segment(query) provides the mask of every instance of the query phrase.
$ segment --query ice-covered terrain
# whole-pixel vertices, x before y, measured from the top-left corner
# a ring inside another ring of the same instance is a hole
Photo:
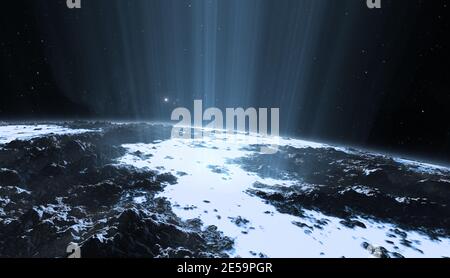
[[[318,143],[286,138],[262,138],[216,133],[200,139],[171,139],[171,126],[159,124],[78,122],[74,123],[29,125],[0,125],[0,257],[66,257],[66,247],[71,241],[80,245],[84,257],[224,257],[446,257],[450,256],[450,170],[445,167]],[[270,154],[260,152],[261,146],[278,144],[278,152]]]
[[[148,144],[124,144],[129,153],[120,159],[120,163],[148,169],[158,169],[163,172],[169,171],[178,177],[178,183],[167,187],[161,195],[168,198],[175,207],[175,212],[184,219],[198,218],[208,225],[215,225],[228,236],[235,240],[234,250],[230,252],[230,256],[253,257],[263,256],[274,257],[359,257],[380,256],[385,247],[385,255],[414,257],[431,257],[450,256],[450,238],[438,238],[432,239],[424,233],[411,230],[404,230],[391,223],[369,218],[357,218],[358,225],[351,227],[340,223],[342,219],[324,214],[317,210],[305,209],[302,217],[280,212],[270,204],[247,192],[257,183],[275,187],[288,187],[301,184],[306,192],[312,186],[299,179],[290,179],[288,175],[274,178],[269,175],[262,177],[255,172],[246,170],[238,159],[255,155],[255,149],[249,148],[249,139],[241,135],[226,138],[225,134],[218,134],[199,140],[172,139]],[[345,150],[322,144],[299,140],[279,139],[279,145],[290,146],[298,150],[310,148],[318,150],[332,149]],[[364,195],[370,195],[371,189],[363,186],[356,186],[347,188]],[[377,169],[366,169],[363,175],[368,175]],[[443,168],[431,165],[425,165],[430,170]],[[412,244],[401,244],[405,238]],[[281,163],[275,159],[272,163]]]
[[[0,144],[4,144],[9,143],[15,140],[27,140],[53,134],[53,135],[76,134],[87,132],[93,130],[81,129],[75,129],[64,127],[60,125],[48,124],[37,124],[35,125],[0,125]]]

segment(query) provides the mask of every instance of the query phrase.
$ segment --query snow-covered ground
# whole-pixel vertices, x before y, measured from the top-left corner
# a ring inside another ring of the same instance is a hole
[[[250,144],[276,144],[298,148],[333,148],[343,151],[347,149],[302,140],[281,138],[252,138],[242,135],[236,135],[228,139],[221,133],[201,140],[175,139],[154,142],[150,144],[128,144],[124,146],[129,152],[119,160],[119,164],[128,165],[171,173],[178,177],[178,184],[168,185],[161,196],[169,198],[176,214],[184,219],[200,218],[205,225],[214,225],[226,235],[235,240],[234,250],[230,252],[230,256],[255,257],[263,255],[270,257],[371,257],[368,251],[360,245],[364,242],[375,246],[385,246],[389,251],[399,253],[406,257],[435,257],[450,256],[450,238],[431,240],[427,235],[414,231],[404,231],[390,223],[381,223],[374,220],[359,219],[367,228],[348,228],[340,223],[341,219],[325,215],[317,211],[305,210],[306,217],[298,217],[278,212],[273,206],[265,203],[262,199],[249,195],[246,191],[259,182],[266,185],[291,186],[299,182],[294,180],[287,181],[260,177],[253,173],[246,172],[235,160],[253,154],[253,148],[248,148]],[[0,126],[0,144],[5,144],[15,140],[27,140],[48,135],[76,134],[93,131],[85,129],[72,129],[57,125],[6,125]],[[438,166],[399,159],[394,160],[405,165],[416,171],[430,172],[448,170]],[[395,229],[400,233],[406,234],[408,241],[412,243],[410,247],[401,243],[402,237],[391,237]],[[135,196],[133,201],[141,205],[148,200],[143,191],[142,196]],[[320,229],[308,229],[316,224],[317,220],[328,223]],[[0,202],[8,202],[0,197]]]
[[[238,135],[229,140],[220,135],[198,140],[174,139],[163,141],[156,141],[151,144],[134,144],[124,145],[129,153],[120,159],[120,163],[137,167],[170,172],[178,177],[178,184],[169,185],[161,195],[171,201],[178,216],[184,219],[200,218],[205,225],[213,225],[235,240],[235,247],[230,256],[255,257],[262,255],[272,257],[371,257],[370,253],[360,245],[365,241],[373,246],[385,246],[389,251],[399,253],[406,257],[433,257],[450,256],[450,239],[432,240],[427,236],[418,232],[398,230],[407,234],[407,239],[415,244],[410,247],[400,244],[401,238],[389,236],[397,227],[389,223],[382,223],[358,218],[367,228],[349,228],[339,223],[341,219],[331,217],[315,211],[305,211],[308,217],[304,218],[280,213],[272,206],[255,197],[250,196],[247,192],[257,181],[267,185],[289,186],[297,182],[283,180],[263,179],[254,174],[245,171],[232,160],[252,154],[251,148],[245,148],[249,143],[248,138]],[[325,148],[330,146],[317,143],[298,140],[278,139],[280,145],[289,145],[299,148],[309,147],[316,148]],[[299,222],[313,227],[317,220],[328,222],[322,229],[304,229],[292,223]],[[398,246],[395,250],[388,246]],[[386,241],[390,241],[392,245],[387,245]],[[421,246],[419,250],[413,246]],[[141,197],[137,202],[143,202]]]
[[[72,129],[64,127],[58,125],[44,124],[40,124],[38,125],[0,125],[0,144],[6,144],[11,142],[15,140],[28,140],[39,137],[52,134],[56,135],[71,134],[76,134],[88,132],[91,130],[81,129]]]

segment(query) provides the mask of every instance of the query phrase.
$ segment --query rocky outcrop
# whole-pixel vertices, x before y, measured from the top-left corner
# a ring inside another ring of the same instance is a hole
[[[269,186],[257,182],[252,189],[248,190],[248,194],[259,197],[276,207],[279,211],[303,217],[303,209],[317,210],[327,215],[342,218],[341,224],[350,228],[365,228],[364,224],[355,219],[359,217],[374,219],[381,222],[393,223],[407,230],[418,230],[427,234],[431,237],[450,236],[450,182],[450,171],[443,169],[422,169],[417,165],[407,165],[385,156],[368,154],[362,152],[337,150],[333,148],[295,148],[287,146],[281,148],[277,154],[269,155],[256,154],[235,160],[247,171],[255,173],[263,177],[276,177],[282,180],[290,181],[295,180],[296,184],[289,186]]]
[[[161,174],[151,171],[116,165],[115,160],[124,154],[121,144],[139,141],[146,142],[166,136],[167,129],[159,128],[157,132],[149,130],[150,126],[129,125],[125,126],[93,123],[71,123],[82,128],[102,127],[100,131],[75,135],[48,136],[27,141],[14,141],[0,147],[0,257],[67,257],[66,248],[71,243],[77,243],[81,248],[81,256],[86,257],[207,257],[226,256],[225,251],[231,248],[233,242],[222,234],[214,227],[203,227],[179,219],[172,211],[169,201],[155,197],[168,184],[176,184],[176,178],[170,174]],[[135,197],[145,197],[144,202],[134,202]]]

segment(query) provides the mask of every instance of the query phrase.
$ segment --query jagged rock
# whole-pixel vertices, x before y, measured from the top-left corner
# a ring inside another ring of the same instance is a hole
[[[249,224],[249,220],[246,219],[241,217],[242,216],[237,216],[239,217],[231,218],[230,217],[231,222],[235,224],[236,226],[240,227],[244,227],[248,225]]]
[[[163,257],[199,257],[202,252],[208,252],[212,250],[220,251],[217,246],[210,243],[211,238],[210,231],[204,234],[200,229],[181,229],[175,225],[157,221],[145,212],[134,209],[128,209],[120,214],[118,217],[111,218],[108,222],[107,228],[102,235],[98,234],[91,237],[82,244],[83,256],[86,257],[154,257],[158,256]]]
[[[341,224],[349,228],[353,228],[358,227],[365,229],[367,229],[366,228],[365,224],[359,221],[355,220],[341,220],[340,223]]]
[[[225,251],[231,248],[233,241],[214,229],[202,229],[196,220],[185,222],[175,216],[168,200],[154,197],[165,185],[176,183],[177,178],[170,174],[158,174],[149,170],[139,170],[132,167],[116,166],[116,159],[125,154],[121,144],[154,140],[170,136],[170,129],[161,128],[157,131],[149,130],[148,125],[134,126],[118,126],[96,123],[95,126],[102,126],[104,132],[57,136],[52,135],[25,141],[15,140],[0,149],[0,257],[67,257],[66,248],[71,242],[80,244],[82,256],[93,257],[207,257],[226,256]],[[144,195],[147,201],[142,204],[134,204],[131,197],[135,194]],[[79,122],[78,125],[83,126],[90,124]]]
[[[327,215],[342,218],[340,224],[350,228],[360,227],[365,229],[365,224],[360,221],[354,221],[358,217],[375,219],[384,222],[393,223],[406,230],[418,230],[424,232],[433,238],[441,236],[446,237],[450,236],[450,208],[447,204],[450,197],[450,188],[446,182],[450,174],[447,170],[424,171],[416,170],[385,156],[368,155],[360,152],[350,153],[331,148],[296,148],[289,146],[282,146],[276,154],[268,156],[256,153],[249,156],[237,159],[233,162],[239,165],[245,170],[263,177],[275,178],[288,181],[300,181],[300,184],[287,187],[273,186],[256,183],[246,193],[260,198],[273,205],[281,212],[303,217],[303,210],[317,210]]]
[[[366,248],[366,249],[370,254],[376,258],[390,258],[388,250],[386,248],[379,246],[376,247],[369,244],[368,244]]]
[[[107,180],[100,183],[93,185],[79,186],[73,193],[76,197],[75,202],[81,205],[85,204],[86,205],[96,205],[98,206],[108,204],[116,201],[120,198],[120,194],[122,191],[122,187],[112,182],[112,181]],[[70,198],[74,200],[75,198]]]
[[[18,172],[17,171],[4,168],[0,169],[0,186],[16,186],[20,185],[21,181],[21,179]]]

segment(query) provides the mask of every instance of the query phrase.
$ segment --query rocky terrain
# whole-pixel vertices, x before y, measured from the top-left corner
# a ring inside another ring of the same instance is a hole
[[[68,257],[68,246],[79,245],[82,257],[249,257],[253,258],[276,257],[370,257],[385,258],[418,257],[450,257],[450,168],[411,161],[376,153],[287,138],[279,140],[279,151],[273,155],[258,152],[263,144],[251,143],[239,134],[233,141],[225,139],[226,134],[218,134],[199,140],[180,140],[171,138],[171,125],[145,123],[68,122],[35,124],[11,123],[0,125],[0,257]]]
[[[264,155],[256,154],[234,161],[247,171],[256,173],[263,177],[276,177],[282,180],[298,180],[297,184],[288,187],[267,185],[262,183],[256,183],[246,193],[263,199],[269,204],[275,206],[279,212],[295,215],[301,218],[309,218],[303,211],[313,210],[341,219],[340,224],[349,228],[366,228],[365,221],[374,221],[382,223],[394,223],[398,228],[390,229],[387,234],[388,238],[397,238],[403,246],[415,249],[420,252],[420,242],[415,242],[409,239],[407,233],[399,229],[419,231],[427,235],[430,239],[439,241],[439,237],[450,237],[450,170],[443,168],[439,168],[411,162],[407,163],[386,156],[363,153],[355,150],[343,151],[330,148],[324,149],[305,148],[300,149],[285,145],[276,155]],[[378,251],[374,251],[372,246],[366,242],[362,242],[361,246],[372,253],[379,252],[378,256],[387,257],[392,256],[400,258],[400,254],[393,252],[389,253],[386,248],[393,250],[399,249],[391,240],[385,240],[386,247],[379,246]],[[330,222],[315,219],[313,225],[296,222],[298,226],[307,230],[322,229]]]
[[[176,178],[170,174],[158,174],[152,171],[117,165],[114,160],[124,154],[124,150],[120,145],[126,142],[148,142],[170,136],[170,129],[162,126],[155,131],[150,125],[118,125],[87,123],[71,123],[70,128],[88,127],[92,132],[67,135],[50,135],[29,140],[15,140],[0,147],[0,257],[67,257],[66,249],[70,243],[77,243],[81,248],[83,257],[222,257],[227,255],[223,252],[231,248],[232,240],[226,237],[213,226],[204,226],[199,220],[183,221],[173,213],[169,201],[155,196],[162,191],[166,185],[176,183]]]

